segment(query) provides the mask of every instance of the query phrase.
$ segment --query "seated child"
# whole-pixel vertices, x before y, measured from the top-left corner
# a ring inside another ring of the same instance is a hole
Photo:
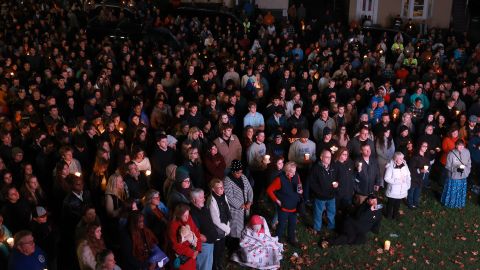
[[[232,260],[238,262],[241,266],[250,267],[256,269],[278,269],[280,266],[280,262],[282,258],[283,244],[279,243],[278,237],[272,237],[265,219],[262,217],[254,214],[251,218],[249,223],[242,232],[240,243],[240,249],[232,255]]]

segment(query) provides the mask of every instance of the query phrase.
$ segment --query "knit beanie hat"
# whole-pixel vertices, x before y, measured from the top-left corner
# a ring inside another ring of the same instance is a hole
[[[179,166],[178,168],[177,166],[175,178],[176,182],[183,182],[184,180],[189,178],[189,174],[186,168],[182,166]]]

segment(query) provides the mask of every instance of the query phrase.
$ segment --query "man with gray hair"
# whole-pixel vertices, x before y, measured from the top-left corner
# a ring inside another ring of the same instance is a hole
[[[198,254],[196,262],[196,269],[204,270],[217,269],[214,265],[214,253],[217,249],[217,242],[221,242],[221,238],[218,233],[210,215],[210,211],[205,203],[205,199],[204,190],[195,187],[190,193],[192,205],[190,212],[193,220],[199,229],[201,234],[200,236],[202,243],[202,252]],[[218,258],[223,258],[215,256],[215,262],[218,262]],[[223,247],[218,247],[220,249],[224,250],[224,239],[223,241]]]

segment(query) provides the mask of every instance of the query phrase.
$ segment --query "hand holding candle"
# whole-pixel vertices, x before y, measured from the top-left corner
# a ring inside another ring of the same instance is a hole
[[[6,240],[6,241],[8,245],[12,248],[14,245],[14,238],[11,237]]]
[[[270,162],[270,155],[265,155],[263,159],[264,163],[269,164]]]
[[[304,160],[306,161],[310,160],[310,154],[309,153],[305,153],[304,156]]]
[[[362,169],[363,164],[362,164],[360,161],[357,165],[358,172],[360,172]]]

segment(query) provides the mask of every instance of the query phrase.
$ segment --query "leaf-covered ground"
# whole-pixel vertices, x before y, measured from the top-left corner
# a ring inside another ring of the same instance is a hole
[[[401,206],[402,217],[399,222],[383,219],[380,235],[369,234],[367,244],[359,246],[341,246],[322,249],[318,244],[323,235],[315,236],[310,228],[301,221],[297,227],[297,236],[301,245],[300,249],[286,245],[281,269],[437,269],[480,269],[480,207],[478,203],[478,198],[469,192],[466,207],[462,209],[448,209],[443,207],[438,199],[441,188],[435,187],[431,190],[423,190],[421,201],[421,208],[416,210],[409,210],[405,205]],[[391,240],[391,248],[388,253],[383,250],[384,240]],[[227,269],[241,269],[238,265],[231,262],[227,264]]]

